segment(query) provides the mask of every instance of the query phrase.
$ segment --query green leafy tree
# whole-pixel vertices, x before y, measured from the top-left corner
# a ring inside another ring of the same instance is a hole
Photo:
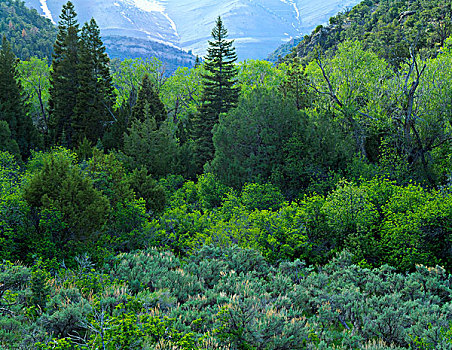
[[[20,74],[20,80],[27,98],[29,110],[28,111],[38,130],[44,134],[48,134],[48,106],[50,82],[50,69],[47,60],[32,57],[30,60],[24,61],[20,61],[18,65],[18,70]]]
[[[195,142],[195,158],[199,169],[201,169],[205,163],[212,160],[214,156],[214,148],[212,138],[212,129],[218,122],[220,114],[228,111],[237,105],[239,91],[236,85],[237,70],[234,64],[237,60],[233,41],[227,40],[227,31],[223,24],[221,17],[218,17],[216,24],[212,32],[213,41],[209,41],[208,53],[205,59],[204,65],[206,73],[203,77],[203,93],[201,101],[201,106],[193,122],[193,138]]]
[[[240,89],[240,93],[242,96],[251,92],[252,90],[264,87],[269,87],[280,86],[285,81],[286,77],[287,65],[283,64],[276,66],[267,61],[259,60],[246,60],[238,64],[238,71],[237,82]]]
[[[30,117],[26,111],[25,103],[23,95],[23,90],[19,80],[19,76],[17,68],[17,60],[8,41],[3,36],[2,46],[0,52],[0,120],[7,121],[12,138],[17,142],[22,156],[27,157],[30,153],[30,149],[36,147],[37,135],[36,130]]]
[[[315,61],[307,65],[306,72],[310,79],[310,84],[318,95],[323,97],[321,106],[327,111],[333,111],[334,115],[341,120],[341,124],[354,136],[356,152],[365,159],[369,159],[366,140],[370,130],[369,125],[378,118],[380,122],[374,126],[385,130],[389,125],[388,119],[381,115],[381,110],[377,105],[384,91],[384,81],[390,74],[387,63],[372,52],[364,50],[361,44],[355,40],[339,44],[336,55],[331,59],[323,59],[320,54]]]
[[[54,46],[54,51],[52,63],[51,82],[49,106],[49,126],[53,143],[72,147],[75,140],[73,140],[73,122],[79,83],[78,66],[79,42],[79,26],[77,20],[77,15],[74,9],[74,5],[69,0],[63,7],[59,22],[57,39]]]
[[[112,120],[111,114],[114,102],[113,88],[109,65],[110,61],[105,51],[105,47],[100,36],[100,31],[95,20],[91,19],[90,23],[86,23],[81,30],[78,69],[79,85],[72,123],[74,143],[80,143],[85,137],[90,141],[94,143],[101,139],[106,125],[108,121]]]

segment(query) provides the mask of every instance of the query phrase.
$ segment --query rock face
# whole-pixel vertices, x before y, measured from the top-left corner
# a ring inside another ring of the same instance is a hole
[[[94,17],[102,30],[103,36],[146,39],[177,47],[203,56],[217,15],[221,15],[229,32],[229,38],[234,39],[239,59],[259,59],[264,58],[284,42],[308,33],[317,25],[325,22],[334,14],[356,4],[359,0],[227,0],[220,1],[215,0],[73,0],[80,22],[84,22]],[[64,0],[25,0],[26,4],[57,23]]]

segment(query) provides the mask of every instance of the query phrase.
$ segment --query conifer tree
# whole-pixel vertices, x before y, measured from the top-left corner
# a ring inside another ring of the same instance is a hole
[[[144,122],[147,114],[153,117],[158,127],[165,120],[167,116],[167,112],[154,87],[148,75],[146,73],[143,78],[140,90],[138,94],[137,100],[135,105],[132,111],[132,120]]]
[[[308,78],[306,74],[305,69],[297,59],[294,59],[292,63],[289,65],[285,81],[280,85],[280,91],[283,93],[284,97],[290,99],[294,103],[298,110],[308,107],[312,99],[312,95],[310,94],[309,83]]]
[[[13,155],[18,159],[20,159],[20,151],[17,142],[11,137],[11,133],[7,122],[3,120],[0,120],[0,152],[2,151],[6,151]]]
[[[49,128],[54,143],[72,147],[73,137],[72,121],[73,121],[79,82],[78,75],[79,28],[77,20],[77,15],[72,4],[69,0],[63,7],[59,22],[57,38],[54,47],[54,51],[52,64],[51,83],[49,105]]]
[[[2,46],[0,52],[0,119],[7,122],[12,139],[16,141],[19,147],[22,157],[28,157],[30,148],[36,147],[37,132],[30,117],[27,114],[24,100],[22,87],[18,79],[17,64],[17,60],[8,41],[3,36]]]
[[[209,41],[208,53],[205,59],[204,65],[206,73],[203,77],[203,90],[202,103],[200,109],[193,122],[193,137],[195,144],[195,156],[197,164],[200,170],[204,164],[213,159],[214,153],[214,148],[212,138],[212,129],[219,119],[219,115],[228,111],[237,105],[239,92],[236,83],[237,71],[234,64],[237,60],[237,56],[231,40],[227,40],[227,30],[224,26],[220,16],[217,18],[216,24],[212,32],[213,41]]]
[[[90,23],[85,23],[81,31],[79,57],[78,72],[79,82],[76,105],[72,122],[73,136],[73,140],[78,143],[86,137],[90,142],[95,142],[102,137],[106,122],[111,119],[111,110],[114,103],[113,86],[109,68],[109,59],[100,36],[100,30],[95,20],[91,19]]]

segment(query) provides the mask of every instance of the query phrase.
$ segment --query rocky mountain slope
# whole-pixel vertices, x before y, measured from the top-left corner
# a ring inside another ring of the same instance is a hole
[[[306,35],[302,40],[291,45],[282,46],[269,57],[276,59],[287,55],[288,60],[295,56],[307,60],[311,59],[315,47],[320,46],[324,52],[334,52],[338,44],[347,40],[359,40],[366,49],[371,49],[392,64],[397,67],[404,58],[410,57],[410,49],[434,56],[441,51],[446,39],[452,34],[452,3],[448,0],[365,0],[347,11],[343,11],[330,18],[328,25],[317,27],[310,35]]]
[[[231,38],[236,40],[236,47],[240,60],[264,58],[284,42],[308,33],[317,25],[325,22],[333,15],[359,2],[359,0],[274,0],[226,0],[220,2],[216,0],[73,0],[81,22],[87,21],[93,16],[97,21],[104,37],[117,36],[151,40],[180,48],[204,56],[211,30],[218,15],[222,16],[227,27]],[[57,23],[61,7],[66,0],[25,0],[26,4],[34,8],[53,21]]]

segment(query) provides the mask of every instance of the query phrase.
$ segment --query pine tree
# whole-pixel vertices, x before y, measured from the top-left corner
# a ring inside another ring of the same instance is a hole
[[[58,27],[57,39],[54,46],[54,50],[52,66],[50,95],[49,104],[49,127],[51,134],[54,143],[72,147],[73,137],[72,121],[73,121],[79,84],[78,73],[79,30],[79,26],[77,22],[77,16],[72,3],[69,1],[63,6]]]
[[[102,137],[107,121],[111,119],[111,112],[114,101],[113,86],[109,68],[109,59],[100,36],[100,31],[98,26],[93,18],[89,23],[85,23],[81,32],[78,70],[79,84],[76,104],[72,121],[73,137],[73,141],[78,143],[86,137],[90,142],[95,142]]]
[[[30,117],[27,115],[26,110],[22,87],[18,79],[17,64],[17,60],[8,41],[3,36],[2,46],[0,52],[0,119],[7,122],[12,139],[16,141],[18,145],[23,158],[27,157],[30,153],[30,149],[36,147],[37,132]]]
[[[164,120],[165,120],[167,116],[167,112],[156,91],[148,75],[146,73],[143,78],[140,91],[139,91],[136,103],[132,111],[132,120],[144,122],[147,113],[154,118],[154,119],[159,127]]]
[[[234,64],[237,60],[237,56],[231,40],[227,40],[227,31],[223,24],[221,17],[218,17],[216,24],[212,32],[213,41],[209,41],[208,53],[205,59],[204,65],[206,73],[203,77],[203,84],[204,86],[201,107],[193,122],[193,137],[195,144],[195,156],[197,164],[200,170],[204,164],[213,159],[214,153],[214,148],[212,138],[212,129],[219,119],[219,114],[227,112],[237,104],[239,92],[236,83],[237,70]]]

